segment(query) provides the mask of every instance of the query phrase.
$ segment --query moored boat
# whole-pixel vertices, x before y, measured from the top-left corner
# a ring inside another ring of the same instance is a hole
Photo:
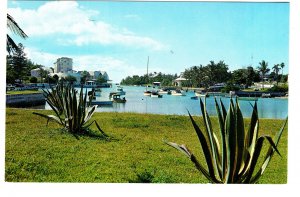
[[[123,87],[119,86],[117,86],[116,92],[120,95],[125,95],[126,93],[123,89]]]
[[[182,91],[178,89],[177,90],[173,90],[171,91],[171,95],[176,96],[185,96],[185,93]]]
[[[127,101],[124,96],[123,98],[122,96],[122,99],[120,94],[112,94],[111,96],[110,94],[110,98],[113,102],[120,103],[124,103]]]
[[[152,91],[151,93],[151,97],[158,98],[162,98],[162,94],[161,96],[157,91]]]
[[[171,94],[171,91],[167,89],[161,89],[157,91],[159,92],[157,93],[162,94]]]
[[[209,95],[205,92],[195,92],[195,96],[200,97],[209,97]]]
[[[148,91],[144,91],[144,96],[151,96],[151,93],[153,92],[146,90]]]
[[[92,105],[96,105],[100,106],[105,105],[112,105],[113,102],[111,101],[104,101],[92,100],[91,103]]]

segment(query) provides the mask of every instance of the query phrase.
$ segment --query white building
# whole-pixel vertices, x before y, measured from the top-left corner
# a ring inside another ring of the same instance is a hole
[[[64,57],[60,57],[62,58],[58,58],[56,62],[54,64],[54,73],[58,73],[63,72],[61,73],[66,73],[70,71],[72,71],[73,67],[73,62],[72,58]]]
[[[109,79],[109,77],[106,71],[89,71],[89,73],[92,79],[96,80],[99,76],[103,76],[103,77],[107,82]]]
[[[37,68],[30,71],[31,72],[31,76],[34,77],[38,77],[36,78],[40,77],[40,76],[41,69],[44,70],[48,72],[46,73],[52,73],[52,70],[49,68],[45,67],[41,67],[41,68],[42,69],[38,68]]]
[[[31,76],[34,77],[40,77],[40,69],[38,68],[31,70]]]

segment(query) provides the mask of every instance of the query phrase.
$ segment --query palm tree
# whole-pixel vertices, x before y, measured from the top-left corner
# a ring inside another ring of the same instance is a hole
[[[25,33],[19,26],[13,18],[13,17],[8,14],[7,15],[7,27],[14,33],[24,39],[26,39],[28,37]],[[7,33],[7,52],[10,54],[18,49],[18,47],[10,36]]]
[[[54,72],[54,68],[52,67],[50,67],[50,69],[52,72],[53,74]]]
[[[281,81],[283,81],[283,69],[285,66],[286,65],[282,62],[280,65],[280,66],[282,70]]]
[[[275,73],[276,81],[277,87],[278,85],[278,75],[280,69],[282,69],[278,66],[281,66],[279,64],[275,64],[272,69],[273,69],[274,73]]]
[[[262,89],[264,89],[264,80],[266,73],[267,73],[271,70],[268,68],[268,63],[263,60],[261,60],[263,61],[258,63],[261,65],[257,68],[260,73],[261,71],[262,77]]]

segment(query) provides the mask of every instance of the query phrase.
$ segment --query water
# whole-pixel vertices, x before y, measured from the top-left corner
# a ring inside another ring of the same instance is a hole
[[[145,87],[123,86],[126,93],[125,98],[126,96],[127,103],[115,103],[111,106],[104,106],[98,107],[96,111],[101,112],[132,112],[139,113],[162,114],[167,114],[188,115],[188,111],[193,115],[201,115],[199,100],[194,100],[190,97],[195,96],[193,91],[186,92],[186,96],[175,96],[164,94],[162,98],[155,98],[144,96],[143,93],[145,91]],[[287,117],[288,113],[288,99],[266,98],[259,98],[257,102],[258,108],[259,118],[283,119]],[[253,101],[240,101],[240,106],[244,117],[251,117]],[[215,110],[214,97],[211,96],[206,99],[208,113],[213,116],[217,115]],[[97,100],[108,100],[109,93],[116,90],[116,86],[111,88],[102,88],[101,97],[98,97]],[[226,108],[228,108],[230,99],[225,97],[216,97],[221,98]],[[42,108],[48,109],[52,109],[47,104]]]

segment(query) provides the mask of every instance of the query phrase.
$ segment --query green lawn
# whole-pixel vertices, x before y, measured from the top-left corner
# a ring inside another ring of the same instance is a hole
[[[187,116],[164,115],[151,115],[128,113],[96,113],[93,117],[101,126],[104,131],[116,139],[109,142],[89,137],[82,137],[78,140],[70,134],[63,132],[53,121],[46,127],[46,120],[31,113],[35,110],[7,109],[6,114],[6,140],[5,169],[5,180],[9,182],[87,182],[124,183],[141,182],[164,183],[208,183],[204,176],[197,171],[191,161],[178,151],[161,142],[165,139],[185,145],[196,154],[201,162],[204,158],[195,132],[190,121]],[[282,156],[275,154],[265,173],[258,183],[287,183],[287,128],[279,144],[279,150]],[[260,121],[260,135],[268,134],[273,137],[282,125],[283,120],[271,120],[265,119]],[[39,111],[48,115],[52,111]],[[213,125],[217,125],[216,119],[213,119]],[[198,122],[201,118],[195,118]]]
[[[13,90],[11,91],[7,91],[6,94],[9,95],[24,94],[29,94],[44,93],[42,91],[36,90]]]

